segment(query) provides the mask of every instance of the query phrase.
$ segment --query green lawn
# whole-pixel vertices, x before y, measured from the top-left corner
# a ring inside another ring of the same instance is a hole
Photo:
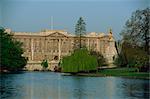
[[[143,78],[150,79],[149,75],[150,77],[150,74],[147,72],[136,72],[136,69],[134,68],[117,68],[113,69],[109,69],[99,70],[98,74],[101,74],[107,76],[116,76],[129,77],[139,78]]]

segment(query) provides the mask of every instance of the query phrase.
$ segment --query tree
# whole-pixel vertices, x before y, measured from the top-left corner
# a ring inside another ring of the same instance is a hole
[[[126,50],[123,46],[127,45],[125,44],[126,43],[121,41],[121,40],[119,40],[115,42],[115,46],[117,53],[117,58],[115,58],[114,64],[118,66],[125,67],[127,64],[127,60],[125,50]]]
[[[44,69],[44,70],[48,67],[48,63],[47,60],[43,60],[41,64],[41,65]]]
[[[96,71],[97,69],[98,64],[97,61],[96,56],[90,55],[89,51],[86,49],[76,49],[72,55],[71,56],[67,56],[63,58],[61,63],[62,71],[63,72],[75,73],[82,72]]]
[[[82,47],[81,42],[81,37],[86,34],[86,24],[83,19],[84,18],[80,17],[79,20],[78,20],[76,25],[75,26],[75,33],[78,38],[79,36],[79,47],[81,48]]]
[[[98,66],[102,66],[107,65],[106,60],[103,55],[99,52],[94,51],[90,51],[90,54],[95,56],[97,60]]]
[[[149,71],[149,38],[150,40],[149,33],[150,29],[149,28],[150,24],[149,21],[149,17],[150,9],[148,8],[147,8],[143,10],[137,10],[134,12],[132,14],[131,18],[128,20],[127,21],[123,30],[121,34],[123,37],[123,38],[120,44],[121,44],[120,48],[116,45],[120,50],[121,48],[120,52],[118,49],[119,55],[118,53],[118,57],[115,61],[115,63],[121,66],[133,67],[138,69],[138,71]]]
[[[141,47],[137,46],[136,47],[129,43],[125,42],[123,42],[122,45],[121,51],[118,56],[115,60],[115,64],[118,66],[124,67],[128,67],[137,68],[139,72],[140,71],[145,71],[143,72],[148,71],[149,71],[149,64],[148,66],[149,62],[149,56]]]
[[[149,37],[150,27],[149,29],[150,25],[149,21],[150,19],[149,20],[150,13],[150,9],[148,8],[147,8],[143,10],[137,10],[134,12],[132,14],[131,18],[128,20],[127,21],[125,25],[125,27],[121,34],[123,36],[123,40],[130,43],[135,46],[139,46],[144,48],[147,53],[149,54],[149,45],[150,35]]]
[[[23,68],[26,64],[27,63],[27,59],[21,55],[23,55],[22,43],[13,39],[13,35],[11,35],[4,31],[6,30],[2,28],[0,28],[0,33],[1,37],[0,38],[1,52],[0,56],[1,60],[0,63],[1,61],[0,66],[1,64],[1,70],[6,69],[10,71],[19,70]]]

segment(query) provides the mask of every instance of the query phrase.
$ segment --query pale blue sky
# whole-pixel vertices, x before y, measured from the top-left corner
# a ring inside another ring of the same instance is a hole
[[[116,39],[119,39],[119,34],[123,28],[123,27],[125,23],[130,17],[133,11],[137,10],[138,9],[143,9],[147,7],[148,7],[149,0],[0,0],[0,25],[6,28],[10,28],[14,31],[33,32],[35,32],[39,31],[43,29],[50,29],[50,17],[53,16],[54,22],[54,29],[67,29],[69,32],[74,33],[74,27],[79,17],[82,16],[84,19],[87,25],[86,26],[87,32],[104,32],[106,33],[110,27],[113,29],[113,33]]]

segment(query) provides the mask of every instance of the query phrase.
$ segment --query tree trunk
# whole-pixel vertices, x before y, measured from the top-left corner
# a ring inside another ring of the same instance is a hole
[[[81,32],[80,34],[80,42],[79,40],[80,46],[79,44],[81,50]]]
[[[115,40],[115,46],[118,56],[120,56],[120,54],[118,50],[117,42]]]
[[[145,42],[145,50],[149,56],[150,53],[149,46],[149,39],[146,39]]]

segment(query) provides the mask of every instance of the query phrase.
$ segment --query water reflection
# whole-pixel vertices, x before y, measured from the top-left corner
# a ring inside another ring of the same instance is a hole
[[[116,77],[89,77],[69,76],[62,76],[62,75],[58,73],[46,72],[24,72],[26,73],[16,74],[9,74],[1,75],[0,86],[0,95],[1,99],[148,99],[149,97],[149,80],[133,79],[122,78]]]
[[[1,76],[0,83],[0,94],[1,98],[6,98],[4,99],[14,96],[16,96],[17,92],[17,87],[13,86],[11,85],[13,85],[13,81],[15,76],[9,74],[7,75],[1,75],[0,78]]]
[[[129,80],[123,80],[122,82],[122,86],[121,86],[124,93],[126,97],[131,97],[141,99],[149,99],[149,84],[148,80],[143,80],[133,79],[135,80],[131,79]]]

